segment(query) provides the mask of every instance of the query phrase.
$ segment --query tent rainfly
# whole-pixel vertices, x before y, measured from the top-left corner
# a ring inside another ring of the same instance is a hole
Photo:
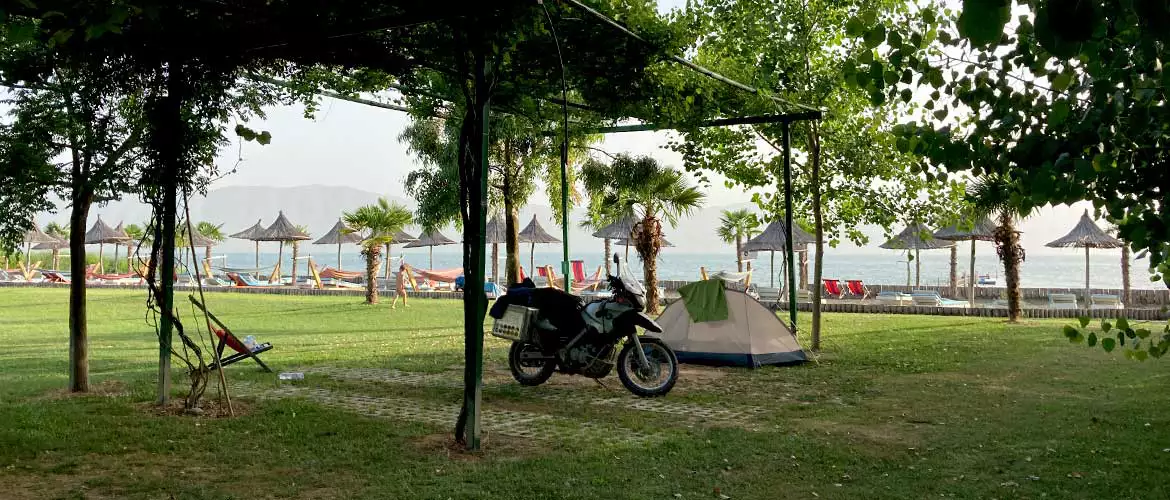
[[[774,312],[744,292],[733,290],[722,290],[727,307],[727,318],[723,320],[695,322],[689,312],[685,298],[671,303],[656,320],[663,330],[659,337],[674,350],[680,362],[686,363],[756,367],[767,365],[780,365],[797,364],[807,361],[806,355],[792,332]]]
[[[446,245],[457,244],[457,242],[448,238],[440,233],[438,230],[424,232],[415,240],[405,245],[404,248],[418,248],[427,247],[429,255],[429,269],[433,269],[433,247]]]
[[[530,275],[535,275],[536,271],[534,263],[534,252],[535,244],[545,244],[558,243],[562,242],[545,231],[543,227],[539,224],[537,216],[533,215],[532,219],[528,225],[519,232],[519,242],[524,243],[530,243]]]
[[[771,255],[770,264],[770,287],[774,287],[775,283],[774,261],[775,251],[786,251],[787,235],[787,227],[782,219],[770,223],[761,233],[745,242],[742,246],[743,251],[748,252],[769,251]],[[795,223],[792,229],[793,245],[808,244],[816,243],[815,237],[804,230]],[[785,265],[786,274],[790,266]]]
[[[1123,242],[1109,235],[1097,226],[1089,216],[1086,209],[1081,218],[1071,231],[1063,237],[1045,244],[1049,247],[1060,248],[1085,248],[1085,282],[1084,307],[1089,309],[1091,296],[1090,289],[1090,278],[1089,257],[1091,248],[1119,248],[1123,246]]]
[[[971,304],[975,304],[974,290],[976,282],[975,263],[976,241],[993,241],[996,227],[987,217],[982,217],[972,225],[969,221],[964,221],[948,227],[940,229],[933,234],[934,238],[942,240],[957,241],[970,240],[970,267],[967,286],[968,290],[967,299]]]
[[[925,250],[947,248],[953,245],[954,243],[934,239],[932,232],[924,224],[915,223],[908,226],[892,239],[880,245],[881,248],[899,250],[914,251],[915,271],[915,286],[920,285],[921,269],[920,251]],[[910,263],[908,258],[907,263],[907,286],[910,282]]]
[[[362,236],[345,225],[341,219],[323,236],[312,243],[314,244],[337,244],[337,269],[342,271],[341,257],[342,245],[345,243],[358,243],[362,241]]]

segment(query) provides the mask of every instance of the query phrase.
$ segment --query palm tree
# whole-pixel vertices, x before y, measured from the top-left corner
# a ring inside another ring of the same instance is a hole
[[[717,230],[718,235],[724,243],[735,243],[737,272],[744,272],[743,252],[742,247],[744,240],[752,237],[759,224],[755,214],[745,208],[736,210],[723,210],[721,214],[720,225]]]
[[[344,223],[355,231],[362,233],[365,239],[361,243],[363,248],[362,254],[366,259],[366,304],[376,304],[378,300],[377,281],[377,274],[382,246],[392,242],[394,234],[410,224],[413,219],[411,211],[398,203],[390,203],[384,198],[380,198],[376,204],[365,205],[343,215]]]
[[[123,229],[132,240],[130,243],[134,246],[131,252],[128,244],[128,260],[132,263],[134,258],[140,253],[142,246],[147,246],[148,248],[152,245],[153,239],[151,235],[146,232],[146,228],[150,227],[150,222],[145,222],[142,224],[129,224]],[[130,268],[132,272],[134,268],[131,263]]]
[[[197,233],[215,242],[221,242],[225,240],[226,236],[222,231],[223,224],[218,225],[205,221],[200,221],[194,229]],[[205,248],[205,262],[209,262],[212,256],[212,248],[209,246]],[[294,244],[294,253],[295,251],[295,242]]]
[[[1026,257],[1024,249],[1020,243],[1019,232],[1016,228],[1016,221],[1028,217],[1031,213],[1031,208],[1021,209],[1013,200],[1014,186],[1010,179],[996,175],[982,178],[968,187],[968,198],[982,214],[994,217],[998,223],[993,237],[997,248],[997,252],[1004,266],[1009,316],[1009,322],[1018,322],[1021,315],[1020,292],[1019,284],[1020,278],[1020,264]]]
[[[656,266],[662,240],[662,223],[665,219],[673,228],[680,217],[688,215],[702,205],[705,195],[689,183],[682,172],[663,166],[649,156],[634,157],[623,154],[615,157],[611,166],[592,161],[582,169],[584,184],[591,197],[590,210],[605,223],[614,222],[632,214],[638,221],[634,226],[632,237],[637,251],[643,263],[645,286],[647,293],[647,312],[652,314],[658,311],[658,299]]]

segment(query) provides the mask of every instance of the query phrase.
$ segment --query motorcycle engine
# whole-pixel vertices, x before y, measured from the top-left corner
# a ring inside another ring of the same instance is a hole
[[[604,344],[582,343],[568,351],[566,363],[570,365],[571,371],[592,378],[603,378],[609,374],[615,365],[616,350],[612,344]]]

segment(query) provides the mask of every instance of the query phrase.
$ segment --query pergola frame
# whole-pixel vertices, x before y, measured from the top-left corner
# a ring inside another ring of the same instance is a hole
[[[287,61],[293,64],[316,64],[360,66],[371,68],[420,65],[407,59],[382,37],[374,44],[361,45],[339,38],[448,20],[448,13],[423,1],[388,5],[369,19],[348,18],[328,21],[284,4],[269,17],[259,16],[271,7],[218,4],[204,4],[205,12],[192,11],[183,21],[144,23],[132,26],[133,36],[123,32],[82,42],[67,39],[74,54],[120,53],[169,68],[164,96],[152,120],[161,132],[152,137],[146,146],[160,154],[163,234],[158,305],[163,312],[159,326],[159,398],[165,402],[169,388],[173,306],[174,230],[179,190],[179,168],[184,160],[178,146],[183,139],[182,107],[188,95],[184,86],[184,65],[201,57],[227,56],[225,67],[242,67],[248,61]],[[467,65],[476,95],[466,103],[467,117],[481,120],[460,145],[462,151],[479,155],[475,169],[465,169],[471,162],[461,163],[460,193],[479,193],[483,199],[466,199],[469,232],[479,237],[466,260],[467,290],[483,290],[489,132],[490,98],[487,94],[487,72],[483,59],[483,40],[463,41],[477,60]],[[798,113],[721,119],[680,126],[648,124],[597,128],[595,134],[771,123],[783,124],[783,186],[785,193],[786,221],[790,232],[792,225],[791,159],[791,123],[822,118],[819,109],[790,103],[674,55],[670,59],[706,76],[748,93],[762,94],[777,105],[803,109]],[[465,339],[464,411],[459,421],[466,424],[468,448],[478,449],[481,431],[479,411],[482,390],[483,320],[487,300],[483,293],[471,293],[464,295]],[[562,204],[567,206],[568,108],[584,106],[568,101],[562,60],[562,99],[540,96],[535,98],[563,106],[564,113],[561,159]],[[644,44],[649,42],[619,23],[576,0],[558,0]],[[321,92],[326,95],[402,112],[404,107]],[[568,283],[568,210],[563,214],[566,288]],[[183,40],[196,32],[217,42],[200,47]],[[12,12],[40,18],[37,5],[30,4]],[[795,286],[790,282],[790,316],[794,326],[796,317]],[[84,12],[70,12],[60,18],[85,24]],[[790,281],[795,280],[791,233],[788,244]],[[216,15],[231,14],[231,22],[216,22]],[[181,24],[189,17],[199,21],[193,24]],[[399,85],[399,92],[414,90]],[[545,10],[551,29],[552,19]]]

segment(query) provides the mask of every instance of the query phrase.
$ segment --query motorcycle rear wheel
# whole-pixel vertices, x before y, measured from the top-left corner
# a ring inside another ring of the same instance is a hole
[[[533,344],[521,342],[513,342],[509,350],[508,361],[509,367],[513,377],[523,386],[537,386],[547,381],[555,371],[557,363],[553,360],[533,361],[524,361],[522,354],[526,352],[541,353],[540,348]]]
[[[673,350],[657,339],[644,337],[639,339],[643,350],[650,365],[649,370],[643,371],[640,366],[640,361],[635,351],[635,344],[631,342],[626,342],[618,357],[617,364],[619,378],[625,387],[633,393],[641,397],[658,397],[666,395],[675,385],[678,375],[678,360]]]

